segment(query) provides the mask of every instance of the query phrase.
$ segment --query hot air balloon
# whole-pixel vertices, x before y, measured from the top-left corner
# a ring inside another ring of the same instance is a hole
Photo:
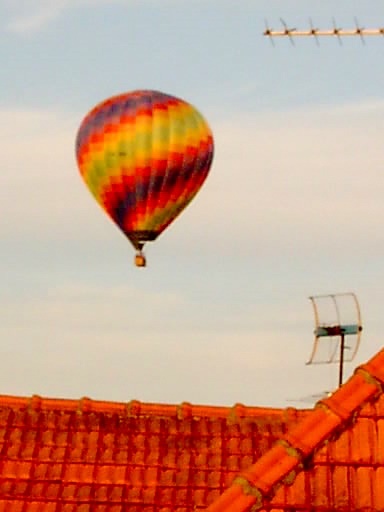
[[[135,262],[137,266],[145,266],[146,262],[142,249],[146,242],[155,240],[192,200],[207,177],[213,158],[213,139],[211,131],[201,114],[191,105],[185,101],[161,92],[149,90],[139,90],[112,97],[99,104],[88,113],[80,125],[76,140],[76,156],[82,178],[96,200],[131,242],[136,250]]]

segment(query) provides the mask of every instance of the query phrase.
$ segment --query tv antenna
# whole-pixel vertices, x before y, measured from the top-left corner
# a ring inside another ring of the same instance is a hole
[[[339,363],[339,387],[343,384],[343,373],[344,363],[352,361],[357,353],[360,344],[362,329],[363,329],[359,302],[354,292],[311,296],[309,298],[313,307],[315,323],[313,348],[309,359],[306,364],[324,364]],[[346,345],[346,336],[350,342]]]
[[[365,37],[376,36],[384,36],[384,27],[374,28],[366,28],[360,25],[356,17],[354,18],[355,26],[352,28],[345,28],[338,27],[334,18],[332,18],[332,28],[324,29],[317,28],[314,26],[311,18],[309,18],[309,24],[307,29],[302,30],[295,28],[289,28],[285,21],[280,17],[280,21],[282,25],[282,30],[273,30],[265,19],[265,28],[263,35],[269,38],[274,47],[274,38],[281,37],[288,37],[293,46],[294,44],[294,38],[301,37],[307,37],[314,38],[318,46],[319,44],[319,37],[336,37],[340,45],[342,45],[342,37],[359,37],[362,43],[365,44]]]

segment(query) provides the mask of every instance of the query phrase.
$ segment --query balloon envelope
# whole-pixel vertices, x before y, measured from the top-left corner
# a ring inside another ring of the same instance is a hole
[[[81,175],[96,200],[130,240],[137,249],[141,249],[146,241],[155,240],[164,229],[172,222],[194,197],[207,177],[213,157],[213,139],[211,131],[203,117],[193,106],[182,100],[160,92],[140,90],[113,97],[97,105],[84,119],[78,131],[76,143],[76,156]]]

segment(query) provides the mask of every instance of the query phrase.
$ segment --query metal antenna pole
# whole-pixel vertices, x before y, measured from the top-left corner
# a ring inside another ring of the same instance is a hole
[[[341,334],[340,351],[339,376],[339,387],[341,387],[343,383],[343,372],[344,360],[345,340],[345,334],[342,330]]]

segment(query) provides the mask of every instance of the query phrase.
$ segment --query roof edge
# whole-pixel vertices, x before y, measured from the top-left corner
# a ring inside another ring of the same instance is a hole
[[[176,418],[180,420],[190,418],[221,418],[235,421],[244,418],[276,417],[281,416],[295,417],[302,412],[291,407],[285,409],[247,406],[239,403],[229,406],[195,405],[185,401],[179,404],[149,403],[133,400],[126,402],[117,402],[94,400],[87,397],[75,399],[45,398],[35,394],[30,397],[21,397],[9,395],[0,395],[0,407],[8,407],[14,409],[36,411],[58,411],[63,412],[116,414],[129,417],[150,416]]]

